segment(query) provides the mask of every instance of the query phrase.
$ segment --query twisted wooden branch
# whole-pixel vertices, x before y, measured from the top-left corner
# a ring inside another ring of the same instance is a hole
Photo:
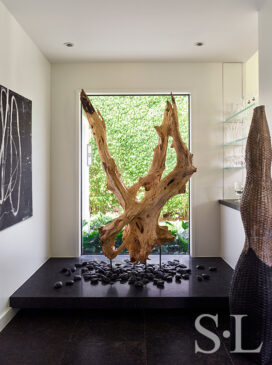
[[[158,143],[153,152],[153,160],[150,169],[145,177],[140,177],[138,181],[134,185],[129,188],[126,187],[119,172],[114,160],[111,156],[108,149],[106,135],[106,127],[103,118],[99,112],[95,110],[83,89],[81,92],[81,101],[88,120],[98,148],[102,165],[107,177],[107,188],[112,191],[124,209],[124,213],[110,223],[100,228],[100,239],[104,253],[109,258],[114,258],[126,247],[130,254],[130,258],[132,262],[145,262],[155,246],[160,246],[164,243],[175,240],[166,226],[159,226],[158,221],[161,210],[165,204],[171,197],[185,192],[185,187],[187,182],[196,169],[192,164],[192,155],[185,144],[180,137],[177,107],[173,95],[171,103],[167,101],[162,125],[155,127],[159,137]],[[176,167],[165,177],[161,179],[164,170],[169,137],[173,138],[172,147],[176,150],[177,160]],[[115,237],[123,228],[125,227],[123,234],[123,244],[117,249],[115,249]],[[138,190],[143,186],[145,189],[145,195],[141,202],[136,201],[136,197]]]

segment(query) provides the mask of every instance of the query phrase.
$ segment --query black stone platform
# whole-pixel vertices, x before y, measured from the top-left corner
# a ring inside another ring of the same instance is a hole
[[[84,308],[202,308],[212,309],[228,308],[229,293],[230,283],[233,271],[221,258],[192,258],[188,256],[178,255],[162,255],[162,262],[177,259],[192,270],[189,280],[183,280],[179,283],[175,282],[166,283],[164,288],[159,288],[151,282],[147,284],[142,288],[137,288],[133,285],[118,282],[105,285],[100,282],[96,285],[91,285],[89,281],[80,280],[72,286],[64,286],[59,289],[54,289],[54,283],[59,280],[68,280],[72,278],[65,278],[59,271],[64,267],[73,267],[75,263],[92,260],[106,260],[104,256],[84,256],[80,258],[51,258],[27,281],[10,297],[10,306],[14,308],[73,308],[77,309]],[[209,280],[198,281],[197,274],[207,273],[211,276]],[[159,264],[159,255],[151,255],[149,263]],[[120,256],[113,260],[113,265],[121,262],[128,256]],[[209,265],[218,268],[215,272],[208,271]],[[197,270],[196,265],[204,265],[204,270]],[[79,268],[73,275],[81,272]]]

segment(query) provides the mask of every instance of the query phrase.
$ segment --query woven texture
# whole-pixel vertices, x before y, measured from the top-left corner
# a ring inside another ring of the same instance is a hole
[[[260,364],[272,364],[272,249],[272,195],[271,172],[271,143],[269,130],[265,114],[264,106],[255,107],[246,147],[246,162],[247,174],[245,187],[241,202],[241,214],[245,232],[245,243],[243,251],[236,266],[231,286],[230,299],[230,314],[247,314],[248,318],[243,319],[242,336],[243,349],[255,349],[263,342],[261,353],[254,355],[249,355]],[[236,335],[232,330],[232,341]]]
[[[245,253],[250,246],[255,251],[257,256],[264,262],[270,266],[272,265],[272,197],[271,170],[271,142],[270,135],[265,113],[264,106],[255,107],[246,147],[246,164],[247,174],[245,187],[241,202],[241,207],[240,209],[245,232],[246,239],[244,249]]]
[[[230,314],[244,314],[249,315],[242,320],[242,348],[245,350],[255,349],[259,347],[260,343],[263,342],[260,354],[249,354],[250,359],[255,361],[260,364],[272,364],[272,268],[268,266],[258,258],[253,249],[250,248],[246,253],[242,253],[237,264],[233,277],[230,296]],[[232,323],[231,331],[232,337],[232,346],[234,350],[235,335],[234,323]]]

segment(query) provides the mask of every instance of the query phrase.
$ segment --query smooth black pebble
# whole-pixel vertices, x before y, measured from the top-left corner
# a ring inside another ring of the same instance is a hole
[[[75,283],[74,282],[73,280],[70,280],[66,281],[65,285],[67,286],[71,286]]]
[[[71,271],[69,269],[65,272],[65,276],[70,276],[71,275]]]
[[[74,277],[74,281],[79,281],[83,278],[79,275],[75,275]]]
[[[209,267],[209,271],[213,272],[218,270],[217,269],[216,267],[215,267]]]
[[[162,288],[164,287],[164,281],[162,280],[158,280],[157,283],[157,287]]]
[[[63,285],[62,281],[59,281],[54,284],[54,288],[57,289],[61,288]]]
[[[135,287],[140,288],[142,288],[144,285],[142,281],[136,281],[135,283]]]

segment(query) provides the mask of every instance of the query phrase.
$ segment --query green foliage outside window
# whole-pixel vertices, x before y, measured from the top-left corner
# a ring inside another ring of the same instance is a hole
[[[156,96],[149,95],[147,96],[90,96],[93,106],[100,111],[106,123],[106,130],[109,150],[118,167],[124,182],[128,187],[134,184],[139,178],[146,175],[152,162],[153,150],[157,144],[158,140],[158,135],[153,127],[162,123],[166,100],[170,100],[169,96],[156,95]],[[122,210],[119,203],[111,192],[107,190],[105,173],[101,166],[99,153],[92,135],[90,142],[92,146],[93,154],[93,158],[92,165],[89,169],[90,196],[90,214],[92,215],[100,213],[105,214],[114,212],[119,214]],[[168,201],[162,211],[162,220],[188,219],[189,204],[188,185],[186,193],[182,195],[177,195]],[[175,97],[178,109],[181,135],[185,143],[188,145],[189,131],[189,97],[185,95]],[[167,154],[166,167],[163,177],[171,171],[176,166],[176,155],[174,149],[170,148],[172,142],[170,137]],[[144,189],[138,192],[137,199],[140,200],[144,197]]]

